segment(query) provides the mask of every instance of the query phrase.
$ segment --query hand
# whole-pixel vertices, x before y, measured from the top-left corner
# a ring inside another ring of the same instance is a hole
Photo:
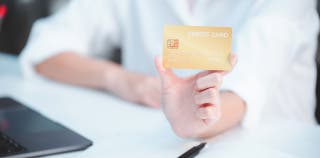
[[[120,74],[119,72],[111,88],[110,89],[110,84],[108,89],[113,93],[118,96],[128,101],[145,105],[151,107],[155,108],[159,108],[160,106],[160,79],[157,77],[144,75],[123,70]]]
[[[220,92],[219,91],[223,76],[228,72],[221,71],[206,71],[202,72],[190,77],[186,78],[182,78],[178,77],[169,69],[165,69],[162,65],[161,58],[157,57],[155,62],[156,66],[161,78],[162,88],[161,95],[161,99],[164,113],[169,121],[173,129],[178,136],[183,137],[203,137],[208,130],[210,126],[214,125],[220,118],[222,114],[221,113]],[[232,55],[231,62],[233,66],[236,60],[234,55]]]

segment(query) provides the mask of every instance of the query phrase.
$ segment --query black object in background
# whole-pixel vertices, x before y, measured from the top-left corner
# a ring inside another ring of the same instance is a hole
[[[73,151],[82,150],[92,145],[91,141],[65,127],[58,123],[52,121],[45,117],[39,113],[8,97],[0,98],[0,157],[4,156],[7,157],[19,157],[23,158],[28,157],[35,157]]]
[[[0,32],[0,52],[4,52],[18,55],[24,46],[27,40],[31,28],[34,21],[38,19],[49,15],[49,0],[0,0],[0,4],[6,4],[8,11],[6,16],[3,21],[2,25],[2,29]]]
[[[21,153],[26,151],[26,149],[12,139],[6,135],[4,133],[0,132],[0,157],[2,157],[15,154]]]
[[[204,142],[198,145],[193,147],[184,153],[180,156],[177,158],[193,158],[199,154],[202,149],[206,146],[206,143]]]

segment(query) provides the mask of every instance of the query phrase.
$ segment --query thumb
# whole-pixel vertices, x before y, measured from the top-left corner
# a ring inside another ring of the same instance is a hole
[[[161,80],[166,84],[169,84],[170,83],[172,79],[176,77],[174,73],[173,73],[171,69],[166,68],[163,66],[162,57],[158,56],[155,57],[155,62],[156,68],[158,72],[160,75]]]
[[[237,63],[238,59],[236,54],[232,53],[231,52],[230,58],[230,62],[232,66],[233,69],[234,67]]]
[[[224,76],[232,71],[236,64],[237,64],[237,59],[238,61],[237,55],[233,53],[231,53],[229,58],[231,65],[231,69],[226,71],[222,70],[209,70],[201,72],[197,74],[198,77],[202,77],[211,73],[218,73],[222,75],[223,76]]]
[[[234,68],[237,63],[238,59],[236,54],[232,53],[230,55],[229,61],[230,60],[231,65],[231,69],[227,71],[224,71],[222,74],[223,76],[231,72]]]

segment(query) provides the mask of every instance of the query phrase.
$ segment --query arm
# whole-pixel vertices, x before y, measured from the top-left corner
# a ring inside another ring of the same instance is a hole
[[[123,75],[121,73],[122,69],[119,65],[109,61],[101,61],[97,60],[81,55],[74,53],[68,52],[64,52],[66,53],[61,53],[46,60],[35,66],[36,72],[50,79],[70,84],[99,89],[105,89],[110,90],[112,84],[115,80],[115,76]]]
[[[27,78],[31,78],[36,77],[38,73],[48,78],[67,83],[100,89],[110,89],[106,83],[105,79],[109,79],[110,75],[105,76],[104,71],[116,71],[116,67],[121,68],[118,65],[108,61],[104,62],[87,57],[90,56],[102,56],[106,57],[112,48],[119,46],[120,40],[120,26],[116,17],[116,10],[112,1],[98,0],[93,3],[89,0],[79,0],[75,1],[71,1],[63,8],[56,13],[48,17],[36,21],[32,28],[28,41],[19,58],[23,75]],[[96,16],[102,14],[104,16]]]
[[[129,101],[146,105],[153,107],[160,107],[160,82],[158,78],[152,76],[148,76],[136,73],[130,72],[125,70],[119,65],[110,61],[103,61],[95,59],[81,55],[75,53],[65,52],[52,57],[36,65],[35,66],[36,72],[48,78],[53,80],[70,84],[109,91],[114,94],[124,99]]]

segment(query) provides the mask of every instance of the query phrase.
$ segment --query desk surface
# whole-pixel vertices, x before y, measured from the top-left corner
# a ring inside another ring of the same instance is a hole
[[[191,147],[198,144],[202,140],[188,139],[182,139],[175,136],[161,111],[147,108],[134,104],[126,102],[104,92],[67,85],[44,80],[27,80],[22,78],[19,68],[17,58],[12,56],[0,54],[0,96],[11,96],[23,102],[27,105],[48,117],[93,140],[94,144],[93,146],[84,151],[58,155],[49,157],[63,157],[68,158],[81,157],[85,158],[92,157],[135,157],[139,158],[144,157],[160,158],[167,157],[176,157]],[[212,157],[289,157],[319,157],[320,153],[318,149],[320,145],[320,130],[319,126],[301,124],[296,122],[282,121],[277,121],[263,124],[262,126],[251,129],[244,129],[237,127],[217,137],[208,140],[208,145],[201,153],[198,158]]]

